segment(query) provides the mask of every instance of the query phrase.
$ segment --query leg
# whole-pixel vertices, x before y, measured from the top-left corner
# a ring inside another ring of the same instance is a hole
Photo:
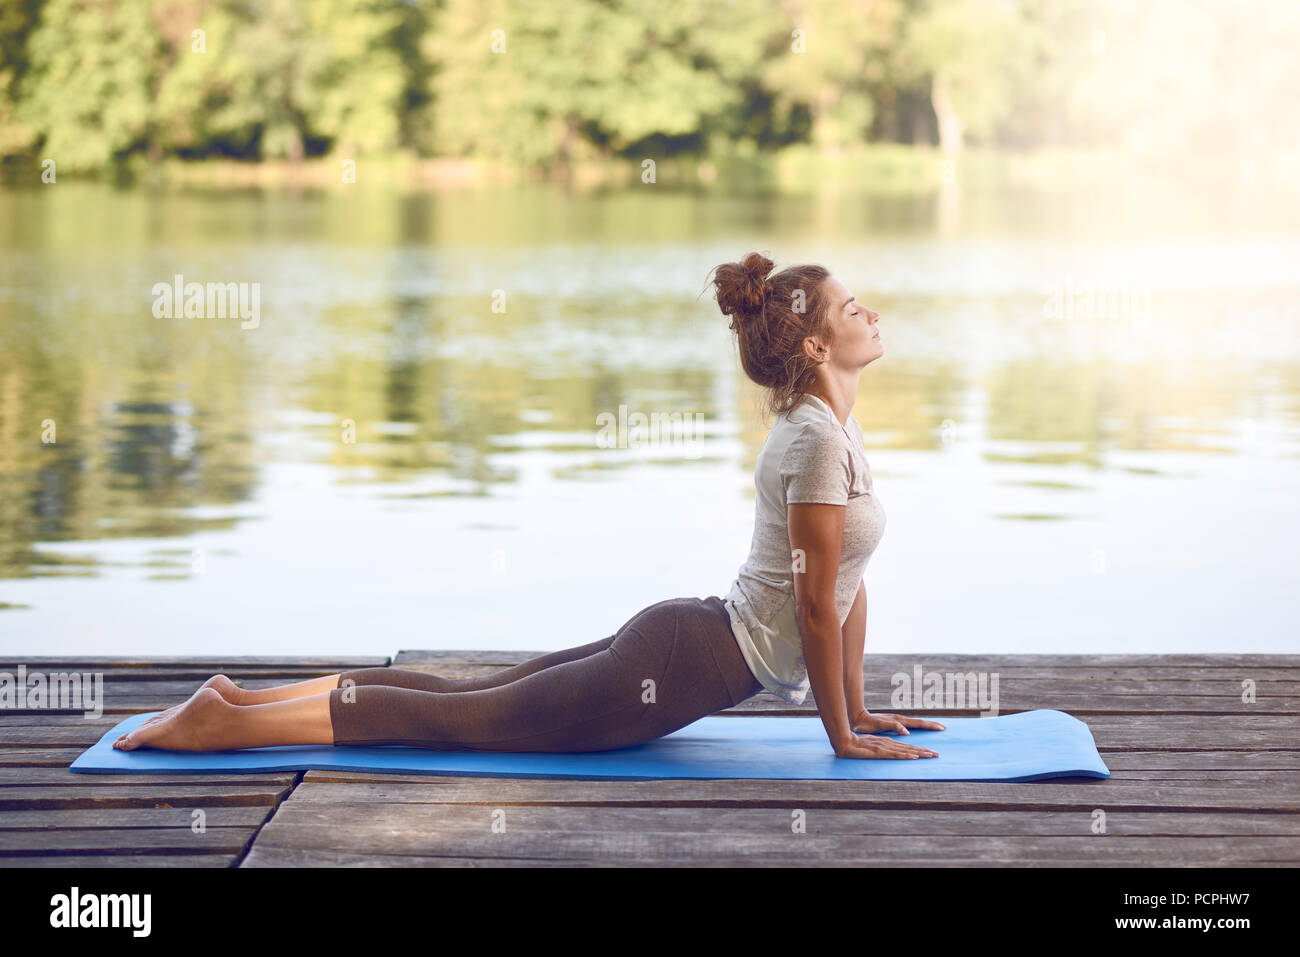
[[[361,685],[309,696],[243,707],[230,704],[214,689],[202,689],[171,717],[123,736],[114,746],[125,751],[144,746],[176,750],[217,750],[301,744],[398,744],[442,750],[548,751],[593,751],[625,747],[660,737],[752,695],[759,688],[736,647],[719,600],[676,599],[647,608],[623,626],[605,651],[539,670],[512,683],[475,691],[443,693],[385,686]]]
[[[202,687],[215,689],[230,703],[238,705],[255,705],[328,692],[341,685],[344,680],[351,680],[357,685],[384,685],[445,693],[474,690],[500,686],[552,666],[585,657],[607,649],[614,640],[613,635],[595,642],[546,654],[490,675],[466,678],[448,678],[414,670],[387,667],[362,669],[319,677],[266,689],[243,689],[223,674],[207,680]]]
[[[340,687],[329,694],[335,745],[402,745],[442,750],[583,752],[625,747],[660,737],[753,694],[757,685],[744,663],[719,600],[713,607],[697,599],[675,599],[646,608],[622,627],[606,650],[540,670],[505,685],[450,694],[387,686]],[[719,664],[721,654],[734,656]]]
[[[238,706],[227,701],[213,688],[201,688],[190,700],[116,740],[114,749],[131,750],[142,747],[188,751],[210,751],[285,745],[314,745],[331,744],[333,740],[329,711],[329,694],[325,693],[250,706]]]
[[[185,703],[156,716],[114,742],[115,749],[132,750],[142,747],[189,751],[204,751],[287,745],[335,744],[336,706],[350,719],[359,705],[366,705],[365,721],[386,727],[387,743],[404,743],[447,750],[462,749],[460,744],[428,745],[393,734],[392,727],[424,722],[434,701],[440,702],[437,709],[460,734],[477,727],[517,697],[505,694],[507,689],[565,668],[578,668],[585,662],[609,653],[608,649],[586,657],[558,662],[524,676],[511,685],[461,692],[436,692],[383,684],[359,684],[262,703],[239,705],[227,701],[215,688],[203,687]],[[573,705],[583,696],[565,697],[563,681],[558,687],[550,681],[532,689],[541,699],[522,698],[530,710],[536,706],[545,712],[548,697]],[[397,675],[440,681],[446,679],[398,669],[366,669],[355,673],[395,671]],[[287,688],[308,687],[328,679],[319,677]],[[479,698],[478,707],[459,703],[471,698]],[[615,635],[598,644],[614,645]],[[602,678],[597,678],[593,685],[600,689]]]
[[[414,670],[388,667],[353,670],[338,675],[337,687],[345,687],[344,682],[350,679],[357,685],[378,685],[441,693],[458,693],[500,687],[554,666],[586,658],[609,649],[617,635],[612,635],[598,641],[557,651],[531,659],[489,675],[464,678],[449,678]]]

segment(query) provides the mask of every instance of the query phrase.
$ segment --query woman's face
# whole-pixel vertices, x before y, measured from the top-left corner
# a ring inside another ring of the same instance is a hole
[[[854,299],[853,295],[844,284],[832,276],[825,280],[825,292],[829,300],[829,319],[832,329],[833,341],[828,348],[828,361],[842,367],[856,370],[861,368],[883,355],[883,348],[877,323],[880,315]]]

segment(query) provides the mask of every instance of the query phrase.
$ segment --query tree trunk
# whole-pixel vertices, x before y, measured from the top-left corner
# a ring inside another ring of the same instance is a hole
[[[962,122],[955,112],[951,101],[949,78],[941,73],[935,75],[932,82],[932,93],[931,100],[937,119],[940,144],[940,148],[945,154],[956,155],[962,151],[963,131]]]

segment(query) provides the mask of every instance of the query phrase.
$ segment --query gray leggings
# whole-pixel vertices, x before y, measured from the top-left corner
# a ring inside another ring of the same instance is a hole
[[[705,716],[737,704],[762,690],[739,650],[721,597],[668,599],[645,608],[606,639],[541,656],[490,676],[456,679],[396,668],[370,668],[341,673],[339,686],[330,692],[330,711],[335,745],[401,745],[438,750],[585,752],[627,747],[667,735]]]

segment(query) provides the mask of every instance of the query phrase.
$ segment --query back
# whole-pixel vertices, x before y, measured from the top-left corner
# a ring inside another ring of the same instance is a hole
[[[792,561],[787,515],[788,504],[820,503],[846,506],[844,537],[835,587],[835,602],[841,626],[852,607],[865,566],[883,535],[886,516],[876,497],[864,450],[864,435],[853,415],[843,427],[826,402],[808,394],[788,413],[778,416],[758,458],[755,473],[756,496],[755,521],[751,550],[725,600],[736,640],[751,670],[766,689],[790,703],[801,704],[810,690],[795,613]]]

